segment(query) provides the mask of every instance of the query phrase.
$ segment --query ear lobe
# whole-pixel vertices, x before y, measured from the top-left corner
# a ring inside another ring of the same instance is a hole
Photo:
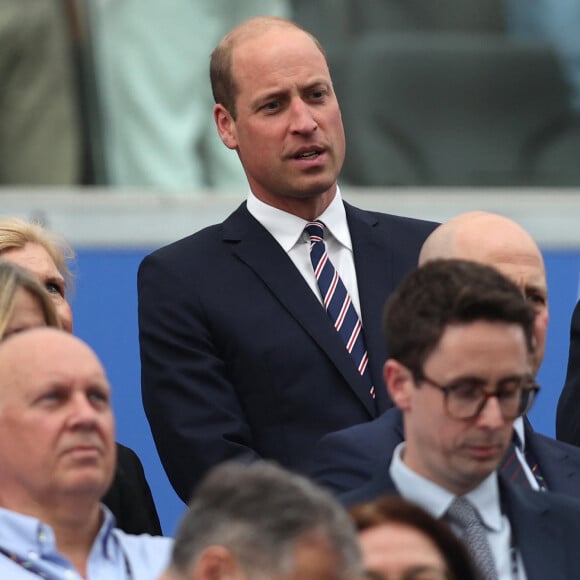
[[[388,359],[383,368],[383,374],[389,395],[396,406],[405,411],[410,408],[411,390],[415,388],[412,373],[408,368],[398,361],[394,359]]]
[[[238,567],[237,558],[229,549],[224,546],[216,545],[211,545],[204,549],[195,565],[194,573],[193,577],[200,580],[222,580],[228,578],[233,578],[239,572]]]
[[[220,104],[216,104],[214,107],[214,119],[218,133],[223,143],[230,149],[237,149],[238,144],[237,141],[237,135],[235,122],[230,113],[226,110],[224,106]]]

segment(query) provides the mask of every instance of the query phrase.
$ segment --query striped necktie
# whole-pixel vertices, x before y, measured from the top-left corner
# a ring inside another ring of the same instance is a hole
[[[516,451],[516,447],[521,450],[521,443],[519,438],[514,431],[514,436],[509,448],[500,466],[500,471],[504,477],[512,483],[530,488],[532,487],[524,470],[519,457]],[[537,461],[529,448],[523,454],[530,469],[541,490],[546,490],[547,486]]]
[[[375,391],[368,366],[368,355],[364,341],[362,329],[362,324],[344,284],[338,274],[329,258],[324,241],[324,224],[318,220],[307,224],[305,229],[311,240],[310,256],[315,275],[321,294],[324,307],[357,367],[358,371],[368,383],[370,396],[375,399]]]

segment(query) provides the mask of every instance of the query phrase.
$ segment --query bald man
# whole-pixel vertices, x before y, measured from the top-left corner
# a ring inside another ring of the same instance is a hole
[[[100,501],[113,479],[116,453],[114,422],[110,401],[110,387],[104,370],[97,356],[84,342],[68,333],[54,328],[37,328],[13,335],[0,344],[0,503],[0,577],[16,580],[38,577],[57,579],[98,578],[147,580],[156,578],[168,561],[171,542],[168,538],[129,535],[114,527],[114,517]]]
[[[536,314],[534,333],[536,341],[534,372],[538,371],[543,359],[549,317],[546,274],[541,252],[531,236],[513,220],[496,214],[478,211],[458,215],[435,229],[426,240],[419,255],[419,265],[438,258],[457,258],[470,260],[495,267],[520,287],[523,295],[532,305]],[[368,480],[376,470],[389,464],[393,450],[403,439],[402,415],[395,407],[374,421],[345,429],[324,436],[314,448],[308,463],[308,472],[313,479],[339,494],[357,488]],[[548,489],[580,498],[580,450],[534,432],[527,418],[520,418],[514,422],[517,459],[525,476],[521,481],[536,489]]]

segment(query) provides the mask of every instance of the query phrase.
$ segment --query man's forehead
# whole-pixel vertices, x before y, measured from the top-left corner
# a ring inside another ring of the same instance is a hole
[[[97,356],[87,344],[70,334],[60,329],[45,327],[37,327],[12,335],[0,343],[0,369],[9,369],[16,368],[25,371],[40,369],[48,372],[50,369],[69,368],[85,368],[104,373],[102,366]]]

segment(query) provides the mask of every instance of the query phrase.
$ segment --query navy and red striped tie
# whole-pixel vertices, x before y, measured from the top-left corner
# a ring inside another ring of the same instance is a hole
[[[324,241],[324,225],[321,221],[308,222],[305,230],[311,239],[310,258],[322,297],[324,307],[357,367],[358,371],[368,383],[370,396],[375,399],[375,391],[368,366],[368,355],[362,330],[362,324],[345,286],[329,258]]]

